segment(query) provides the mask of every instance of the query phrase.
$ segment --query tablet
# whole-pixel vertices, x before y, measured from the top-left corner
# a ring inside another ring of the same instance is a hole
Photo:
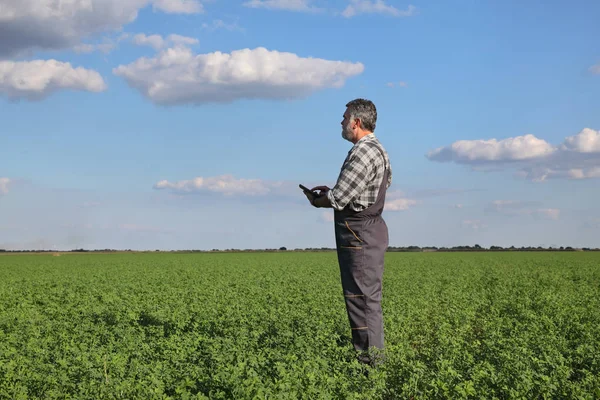
[[[299,184],[299,186],[303,191],[308,192],[312,194],[316,197],[319,197],[319,194],[316,192],[310,190],[310,189],[306,187],[301,184]]]

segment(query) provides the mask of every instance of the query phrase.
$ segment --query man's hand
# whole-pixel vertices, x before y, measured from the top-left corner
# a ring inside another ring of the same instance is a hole
[[[317,186],[313,188],[312,187],[311,192],[303,191],[303,192],[309,201],[311,205],[317,208],[324,208],[331,207],[329,200],[326,195],[330,188],[326,186]],[[321,191],[316,196],[313,194],[315,190]]]
[[[303,191],[303,192],[307,198],[309,200],[310,204],[314,206],[314,201],[316,197],[316,196],[313,195],[313,193],[307,191]]]
[[[319,208],[330,208],[332,207],[327,195],[327,193],[331,190],[329,187],[325,186],[317,186],[311,189],[312,191],[319,190],[320,192],[319,194],[311,203],[314,207]]]
[[[320,191],[319,195],[323,195],[327,193],[330,189],[331,190],[329,187],[325,186],[317,186],[313,188],[312,187],[311,191],[319,190]]]

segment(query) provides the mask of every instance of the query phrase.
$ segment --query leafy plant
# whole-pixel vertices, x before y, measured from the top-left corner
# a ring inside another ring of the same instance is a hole
[[[600,253],[387,253],[383,304],[386,341],[385,364],[368,372],[357,362],[351,343],[335,253],[283,253],[166,254],[162,253],[130,254],[0,255],[0,398],[23,399],[81,398],[286,399],[389,399],[408,398],[487,399],[538,398],[591,399],[600,397]]]

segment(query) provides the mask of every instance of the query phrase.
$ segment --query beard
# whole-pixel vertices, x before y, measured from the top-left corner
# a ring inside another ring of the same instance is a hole
[[[350,124],[347,125],[342,128],[342,137],[346,140],[352,142],[352,140],[354,136],[353,132],[350,128]]]

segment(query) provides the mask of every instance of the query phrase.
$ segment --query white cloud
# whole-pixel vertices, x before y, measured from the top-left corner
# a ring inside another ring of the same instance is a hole
[[[530,180],[534,182],[544,182],[550,179],[563,179],[578,180],[600,178],[600,167],[580,168],[567,168],[559,166],[555,168],[544,166],[534,166],[532,167],[525,167],[521,170],[517,171],[515,175],[518,177]]]
[[[456,204],[455,203],[454,208],[461,209],[464,207],[463,204]]]
[[[410,4],[406,10],[400,10],[391,5],[387,5],[383,0],[350,0],[350,4],[346,7],[342,13],[342,16],[349,18],[361,14],[371,14],[375,13],[384,14],[396,17],[408,17],[416,14],[416,7]]]
[[[62,49],[76,46],[84,39],[96,34],[116,31],[137,18],[139,10],[153,3],[155,9],[171,13],[195,13],[202,12],[202,5],[199,1],[173,0],[19,0],[0,0],[0,58],[12,57],[27,50],[38,49]]]
[[[193,45],[199,43],[198,39],[193,38],[180,35],[174,34],[169,35],[166,39],[159,35],[158,34],[148,35],[141,33],[133,36],[131,41],[136,45],[153,47],[157,51],[171,45]]]
[[[153,0],[153,8],[158,9],[166,13],[185,14],[190,14],[203,13],[204,11],[203,5],[199,1],[195,0]]]
[[[191,45],[198,44],[199,40],[195,38],[180,35],[176,34],[170,34],[167,38],[167,42],[170,42],[174,44],[187,45]]]
[[[101,43],[92,44],[90,43],[81,43],[77,44],[72,47],[73,51],[79,54],[84,53],[91,53],[95,51],[99,51],[105,54],[109,53],[117,47],[120,42],[129,38],[131,34],[127,33],[122,33],[118,36],[112,37],[104,37]]]
[[[250,0],[242,4],[246,7],[255,8],[263,8],[273,10],[281,10],[307,12],[316,12],[322,10],[310,5],[311,0]]]
[[[279,187],[281,184],[277,182],[268,182],[258,179],[237,179],[230,175],[224,175],[213,177],[197,177],[193,179],[174,182],[163,180],[154,185],[154,189],[168,189],[177,194],[208,192],[215,192],[230,196],[233,195],[243,195],[256,196],[267,195],[275,188]]]
[[[386,195],[386,199],[384,209],[388,211],[405,211],[418,204],[419,204],[419,201],[408,197],[407,194],[399,190],[393,191],[388,191]]]
[[[402,198],[397,198],[399,199],[395,199],[387,201],[386,202],[384,208],[389,211],[403,211],[407,210],[413,206],[417,204],[417,201],[412,199]]]
[[[429,152],[426,156],[432,161],[445,162],[452,162],[471,165],[474,169],[486,171],[510,168],[516,168],[516,176],[536,182],[541,182],[551,179],[585,179],[600,178],[600,132],[586,127],[576,135],[567,137],[561,145],[554,146],[543,140],[531,135],[527,135],[498,141],[494,139],[488,140],[463,140],[455,142],[449,146],[441,147]]]
[[[23,62],[0,61],[0,94],[4,94],[11,99],[18,99],[39,100],[46,97],[57,90],[66,89],[96,92],[106,91],[107,86],[98,72],[80,67],[74,68],[70,64],[53,60],[36,60]]]
[[[567,171],[568,177],[571,179],[581,179],[600,178],[600,166],[585,169],[581,168],[574,168]]]
[[[109,53],[117,46],[113,43],[103,43],[101,44],[78,44],[73,47],[73,51],[79,54],[84,54],[91,53],[95,51],[99,51],[105,54]]]
[[[497,139],[483,140],[461,140],[456,142],[449,146],[438,148],[426,154],[428,158],[435,161],[454,161],[460,163],[468,163],[480,161],[512,161],[529,159],[544,156],[550,154],[555,150],[549,143],[530,134],[498,141]]]
[[[9,186],[11,183],[11,179],[5,177],[1,177],[3,178],[0,178],[0,195],[3,195],[8,193]]]
[[[598,65],[595,65],[591,67],[590,68],[590,72],[594,73],[595,74],[599,74],[600,76],[600,64],[596,64]]]
[[[560,210],[555,208],[539,208],[539,204],[538,202],[510,200],[494,200],[486,209],[486,211],[500,214],[508,216],[531,216],[535,218],[539,218],[557,220],[560,216]]]
[[[132,41],[135,44],[141,46],[151,46],[156,50],[160,50],[165,46],[165,42],[161,35],[150,35],[148,36],[144,34],[140,33],[133,36]]]
[[[202,28],[210,31],[214,31],[220,29],[222,29],[230,31],[238,31],[243,32],[244,30],[243,28],[239,26],[237,22],[227,23],[220,19],[217,19],[212,21],[212,23],[208,24],[209,23],[204,23],[202,24]]]
[[[74,46],[73,49],[75,52],[79,54],[84,53],[91,53],[95,51],[95,46],[91,44],[81,44]]]
[[[272,51],[263,48],[236,50],[230,54],[218,52],[196,55],[189,49],[182,46],[161,51],[155,58],[143,57],[128,65],[122,65],[113,69],[113,73],[124,78],[130,86],[138,90],[149,99],[158,104],[198,104],[210,102],[229,102],[244,98],[279,99],[294,99],[306,97],[316,91],[326,88],[340,88],[345,84],[345,80],[363,72],[364,68],[363,64],[314,58],[304,58],[292,53]]]
[[[539,203],[535,202],[529,202],[513,200],[496,200],[492,201],[488,208],[489,210],[493,210],[499,212],[517,209],[523,209],[526,207],[533,206]]]
[[[562,149],[572,151],[583,153],[600,153],[600,131],[596,131],[588,128],[584,128],[579,134],[572,136],[567,137],[562,145]]]

